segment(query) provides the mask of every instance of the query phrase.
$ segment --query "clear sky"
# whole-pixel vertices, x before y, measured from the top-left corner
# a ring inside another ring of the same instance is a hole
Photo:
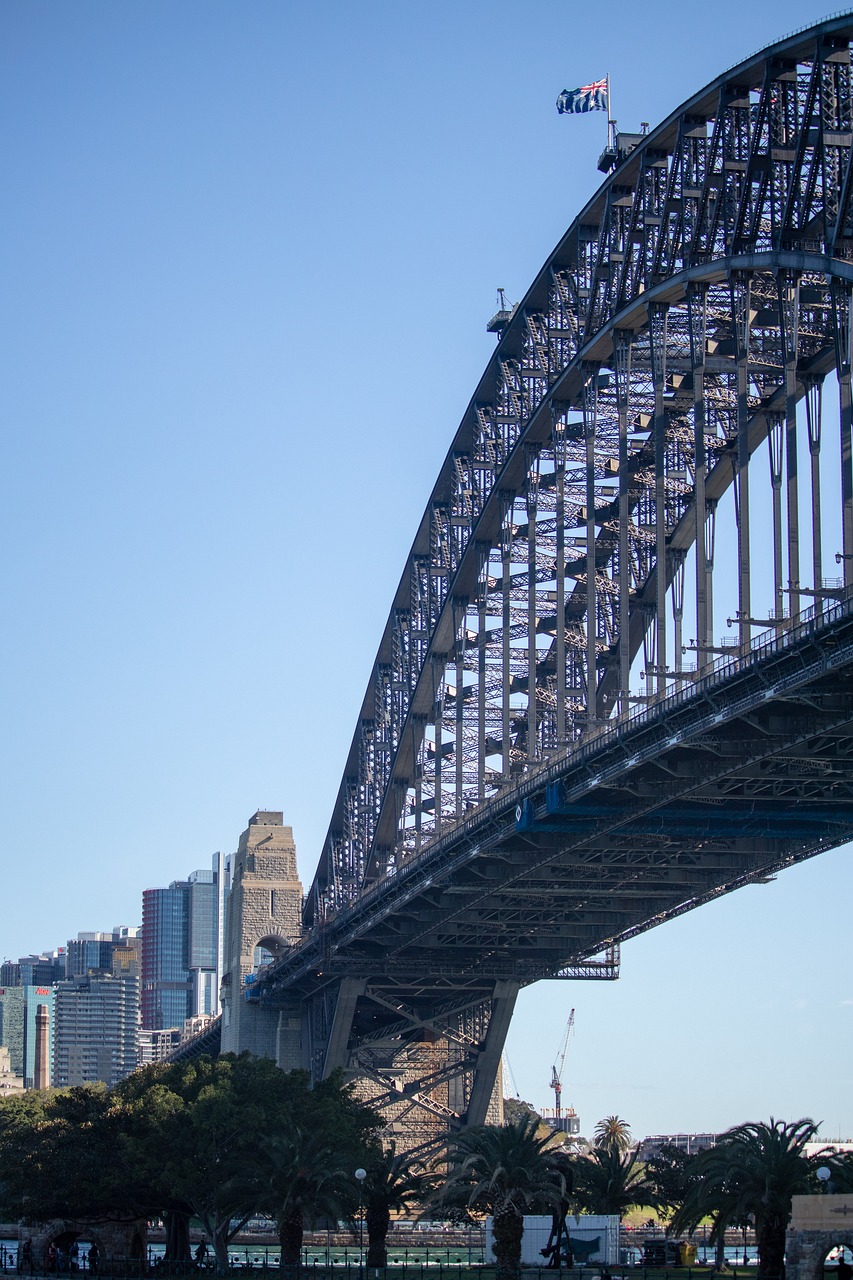
[[[191,0],[7,0],[0,7],[0,318],[3,736],[0,950],[9,957],[62,944],[79,931],[140,922],[142,891],[206,866],[214,849],[230,851],[255,808],[282,808],[295,833],[304,879],[310,882],[385,617],[423,506],[494,340],[485,331],[499,285],[516,301],[600,178],[594,164],[605,138],[605,116],[557,117],[556,93],[609,73],[621,127],[654,124],[727,66],[826,11],[808,0],[727,0],[691,10],[674,3],[583,5],[554,0],[433,0],[433,4]],[[619,984],[542,984],[523,995],[508,1050],[521,1095],[548,1106],[548,1082],[570,1006],[577,1009],[563,1097],[577,1106],[587,1132],[601,1115],[618,1112],[640,1133],[724,1127],[747,1118],[815,1116],[828,1136],[853,1135],[853,1001],[849,921],[853,876],[846,848],[683,918],[625,947]]]

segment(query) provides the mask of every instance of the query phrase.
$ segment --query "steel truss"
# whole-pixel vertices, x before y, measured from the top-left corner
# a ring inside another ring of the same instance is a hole
[[[508,323],[453,441],[415,539],[383,636],[307,908],[307,925],[328,919],[472,812],[569,744],[580,744],[601,725],[700,673],[713,658],[715,517],[720,498],[733,486],[738,539],[736,619],[741,643],[753,634],[750,481],[773,489],[774,625],[782,627],[827,588],[823,577],[820,402],[825,374],[838,371],[843,493],[828,500],[844,558],[844,584],[853,582],[853,468],[851,464],[850,291],[853,274],[850,19],[838,19],[782,42],[724,75],[642,140],[573,223]],[[801,555],[797,404],[804,399],[810,454],[810,567]],[[768,440],[769,466],[758,447]]]
[[[252,1000],[309,1009],[308,1056],[315,1076],[342,1065],[415,1145],[451,1124],[481,1122],[490,1112],[503,1041],[519,988],[544,976],[615,977],[620,940],[853,835],[853,479],[851,355],[853,89],[850,14],[784,40],[723,75],[637,142],[567,231],[519,306],[504,317],[497,347],[463,417],[424,513],[386,624],[305,914],[306,939],[253,984]],[[733,649],[714,639],[716,519],[724,499],[732,506],[736,541]],[[840,493],[821,486],[823,386],[830,372],[839,386]],[[755,552],[759,539],[772,550],[772,610],[755,618]],[[824,579],[823,545],[836,536],[843,581]],[[751,529],[757,495],[767,492],[770,531]]]
[[[575,957],[563,977],[615,977],[619,942],[748,883],[760,881],[853,836],[853,591],[828,609],[814,609],[793,626],[718,661],[699,681],[623,721],[612,723],[482,806],[383,884],[374,887],[259,976],[250,998],[281,1008],[294,1001],[310,1011],[311,1068],[318,1077],[339,1066],[360,1078],[365,1095],[382,1104],[393,1131],[415,1146],[435,1139],[449,1124],[480,1122],[489,1116],[500,1053],[517,993],[523,985],[557,973],[561,957]]]

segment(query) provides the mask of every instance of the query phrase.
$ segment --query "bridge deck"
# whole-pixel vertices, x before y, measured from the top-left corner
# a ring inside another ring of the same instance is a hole
[[[443,988],[469,1000],[501,978],[528,983],[560,972],[618,942],[749,881],[758,881],[853,836],[853,766],[850,731],[853,720],[853,598],[811,615],[783,635],[760,638],[746,653],[736,652],[700,682],[619,724],[603,728],[599,738],[573,753],[554,759],[447,833],[395,876],[387,876],[258,978],[252,998],[275,1002],[307,995],[349,973],[393,979],[403,1001],[433,1000]]]

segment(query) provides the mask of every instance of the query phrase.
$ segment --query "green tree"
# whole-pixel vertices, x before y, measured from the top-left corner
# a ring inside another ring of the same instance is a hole
[[[527,1115],[535,1115],[538,1121],[541,1118],[533,1105],[526,1101],[521,1099],[504,1098],[503,1103],[504,1123],[509,1124],[514,1123],[519,1119]]]
[[[227,1270],[229,1240],[255,1210],[244,1184],[235,1173],[270,1128],[286,1123],[291,1111],[295,1083],[266,1060],[225,1055],[171,1064],[154,1064],[129,1079],[122,1094],[126,1121],[124,1144],[126,1156],[136,1160],[156,1187],[165,1213],[172,1219],[173,1253],[183,1252],[187,1212],[198,1218],[212,1243],[217,1270]]]
[[[88,1222],[127,1221],[148,1216],[157,1208],[155,1196],[132,1164],[124,1166],[120,1158],[122,1125],[112,1097],[103,1085],[87,1085],[60,1091],[31,1092],[0,1103],[0,1199],[4,1216],[32,1222],[53,1217],[71,1217]]]
[[[46,1124],[50,1095],[46,1092],[32,1090],[0,1101],[0,1211],[5,1221],[28,1220],[31,1201],[37,1199],[40,1179],[38,1155],[42,1142],[41,1135]]]
[[[304,1229],[321,1218],[353,1217],[358,1200],[355,1169],[366,1161],[383,1121],[377,1113],[357,1100],[351,1086],[344,1086],[342,1073],[335,1073],[308,1090],[306,1075],[294,1073],[302,1090],[296,1107],[292,1107],[286,1123],[260,1138],[249,1153],[233,1158],[228,1167],[232,1175],[229,1185],[248,1204],[276,1219],[283,1265],[299,1266]]]
[[[805,1155],[805,1144],[813,1139],[818,1126],[808,1118],[787,1124],[770,1118],[770,1123],[751,1123],[737,1126],[721,1136],[716,1145],[697,1156],[695,1166],[696,1177],[685,1201],[673,1219],[672,1228],[676,1233],[696,1226],[706,1216],[713,1216],[712,1241],[720,1239],[729,1225],[752,1220],[756,1232],[759,1277],[780,1277],[783,1273],[785,1234],[790,1219],[792,1195],[809,1192],[814,1186],[813,1173],[816,1163]]]
[[[47,1094],[33,1090],[0,1100],[0,1212],[6,1222],[27,1220],[27,1204],[29,1181],[33,1174],[33,1157],[37,1143],[38,1128],[45,1123]]]
[[[162,1209],[172,1224],[176,1256],[185,1249],[186,1214],[197,1216],[211,1241],[217,1270],[227,1270],[229,1245],[235,1233],[257,1209],[258,1185],[247,1174],[257,1165],[262,1144],[312,1120],[328,1091],[311,1091],[305,1072],[284,1073],[273,1062],[244,1055],[204,1058],[172,1064],[156,1064],[132,1076],[117,1089],[125,1116],[124,1146],[127,1159],[134,1159],[157,1189]],[[353,1124],[353,1117],[344,1115],[341,1124]]]
[[[387,1264],[387,1237],[392,1211],[406,1211],[419,1202],[435,1188],[437,1178],[426,1171],[421,1160],[406,1153],[398,1154],[393,1143],[386,1149],[375,1151],[366,1162],[367,1175],[363,1185],[363,1203],[368,1239],[367,1268],[385,1268]]]
[[[108,1091],[101,1085],[26,1095],[0,1102],[0,1205],[7,1220],[43,1220],[54,1216],[93,1222],[163,1216],[167,1225],[167,1252],[171,1261],[189,1261],[189,1219],[192,1214],[201,1221],[212,1243],[218,1269],[226,1270],[230,1240],[245,1220],[256,1211],[260,1190],[257,1177],[248,1176],[258,1165],[263,1144],[305,1128],[318,1146],[333,1149],[354,1184],[353,1171],[366,1157],[381,1118],[359,1103],[337,1075],[311,1088],[306,1072],[283,1073],[273,1062],[243,1054],[148,1066]]]
[[[450,1172],[439,1198],[445,1205],[465,1207],[492,1215],[497,1280],[506,1280],[519,1274],[524,1213],[532,1211],[546,1211],[560,1204],[566,1193],[565,1175],[556,1168],[549,1149],[550,1137],[537,1135],[538,1119],[534,1116],[522,1116],[514,1123],[502,1126],[480,1126],[463,1131],[450,1142],[448,1152]]]
[[[611,1145],[593,1147],[587,1155],[577,1159],[574,1165],[575,1178],[574,1197],[578,1205],[588,1213],[621,1216],[632,1207],[658,1208],[659,1199],[655,1186],[648,1177],[644,1166],[638,1162],[638,1151],[622,1152],[615,1143]]]
[[[336,1219],[353,1211],[355,1196],[353,1171],[338,1151],[329,1146],[323,1134],[293,1127],[261,1144],[253,1159],[250,1195],[258,1210],[273,1217],[278,1229],[282,1265],[299,1266],[305,1226],[312,1225],[320,1217]]]
[[[629,1149],[632,1144],[630,1126],[617,1115],[612,1115],[599,1120],[596,1124],[594,1132],[594,1147],[604,1149],[613,1148],[620,1153]]]
[[[315,1132],[324,1134],[330,1145],[334,1145],[352,1165],[352,1171],[366,1160],[368,1152],[376,1142],[378,1133],[385,1125],[384,1117],[356,1097],[353,1086],[344,1084],[343,1073],[337,1070],[311,1088],[301,1113],[304,1124]]]
[[[662,1143],[654,1154],[645,1163],[644,1168],[645,1176],[654,1189],[657,1199],[657,1208],[665,1213],[672,1214],[684,1203],[695,1177],[695,1161],[697,1157],[671,1144]]]

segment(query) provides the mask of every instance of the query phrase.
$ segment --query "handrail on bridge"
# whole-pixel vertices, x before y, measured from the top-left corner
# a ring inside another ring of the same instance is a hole
[[[585,740],[554,753],[541,765],[528,771],[517,785],[489,799],[460,822],[455,824],[397,871],[388,873],[371,884],[354,903],[318,923],[300,940],[286,958],[261,969],[257,976],[274,978],[278,969],[286,970],[289,961],[310,968],[315,960],[322,961],[330,931],[345,933],[347,926],[366,911],[391,884],[399,886],[414,878],[413,891],[418,889],[418,875],[443,847],[459,843],[476,831],[491,814],[496,815],[542,787],[543,782],[557,780],[568,762],[579,765],[612,744],[623,733],[660,719],[674,709],[689,705],[725,683],[733,675],[756,669],[765,658],[789,650],[801,641],[824,630],[853,613],[853,586],[840,592],[837,601],[820,600],[788,621],[783,631],[774,626],[708,663],[704,673],[688,686],[673,681],[644,707],[618,715],[589,734]],[[266,994],[263,981],[244,993],[249,999],[263,999]],[[737,714],[737,704],[732,704],[728,712],[722,710],[717,717],[721,720]],[[781,690],[778,684],[769,683],[766,691],[771,697]],[[218,1029],[215,1025],[194,1038],[198,1042]],[[598,785],[602,778],[588,779],[588,786]],[[590,959],[601,948],[577,959]]]
[[[644,707],[620,714],[588,735],[585,740],[553,753],[540,765],[527,771],[519,783],[484,802],[399,868],[378,878],[353,903],[318,923],[296,948],[301,949],[306,942],[302,958],[306,960],[312,936],[316,953],[322,955],[322,937],[331,928],[340,929],[373,902],[390,884],[401,885],[423,870],[441,847],[473,833],[489,815],[498,813],[541,787],[543,781],[555,780],[563,771],[567,762],[581,764],[627,731],[658,719],[675,708],[685,706],[722,684],[732,675],[756,667],[766,656],[784,651],[808,636],[813,635],[853,612],[853,588],[847,588],[836,602],[820,600],[791,620],[784,630],[769,628],[747,643],[732,647],[732,654],[721,655],[707,665],[705,672],[687,686],[672,681]]]

